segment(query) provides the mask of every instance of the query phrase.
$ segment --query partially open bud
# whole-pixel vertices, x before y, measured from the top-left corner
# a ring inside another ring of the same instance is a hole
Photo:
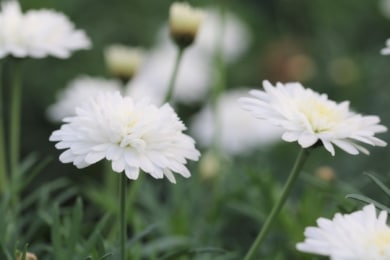
[[[199,169],[202,179],[207,180],[215,178],[217,176],[221,169],[220,161],[218,157],[214,152],[210,151],[209,151],[203,155],[199,163]]]
[[[28,260],[38,260],[38,259],[35,254],[28,252],[26,252],[25,259]],[[16,260],[17,259],[18,260],[22,260],[22,253],[18,253],[17,256]]]
[[[188,3],[173,3],[170,8],[170,16],[169,20],[171,37],[180,48],[185,48],[192,44],[196,36],[203,18],[203,12],[190,6]]]
[[[120,44],[116,44],[108,47],[104,50],[105,61],[109,71],[116,77],[120,79],[126,83],[136,74],[144,59],[144,51],[140,48],[128,47]]]
[[[326,182],[330,182],[334,180],[336,178],[336,174],[333,168],[328,166],[322,166],[316,169],[318,170],[315,171],[315,175],[320,179]]]

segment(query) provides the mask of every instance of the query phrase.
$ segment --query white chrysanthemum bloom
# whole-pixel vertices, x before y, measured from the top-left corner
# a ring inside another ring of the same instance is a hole
[[[127,80],[131,79],[136,73],[140,67],[144,59],[144,50],[140,48],[132,47],[125,46],[120,44],[114,44],[107,47],[104,52],[105,61],[108,68],[111,73],[115,76],[122,79]]]
[[[91,165],[101,160],[106,159],[112,162],[112,169],[116,172],[120,173],[124,172],[129,179],[137,179],[140,169],[158,179],[162,179],[165,175],[171,182],[175,183],[174,171],[185,177],[190,177],[190,173],[186,166],[187,160],[198,160],[200,155],[194,144],[194,140],[183,132],[186,128],[168,103],[160,107],[149,104],[146,99],[135,103],[131,97],[122,97],[119,92],[104,92],[89,99],[76,109],[76,116],[63,119],[65,123],[59,130],[53,132],[50,137],[50,141],[58,142],[55,148],[66,149],[60,156],[60,161],[64,163],[73,163],[76,167],[81,168]]]
[[[329,256],[333,260],[386,260],[390,259],[390,228],[386,223],[387,215],[387,211],[382,211],[377,215],[374,205],[371,204],[366,206],[361,210],[348,214],[344,214],[337,213],[332,220],[321,218],[317,220],[318,227],[307,227],[305,230],[305,241],[297,244],[297,249],[301,251],[325,256]]]
[[[31,10],[23,14],[20,7],[19,3],[14,0],[2,2],[2,10],[0,14],[0,59],[9,55],[20,58],[28,57],[37,58],[43,58],[47,56],[53,56],[59,58],[68,58],[73,51],[81,49],[89,49],[91,45],[90,41],[83,30],[75,30],[74,25],[64,14],[55,11],[43,9],[39,10]]]
[[[173,70],[175,57],[177,51],[174,45],[170,44],[163,44],[150,52],[143,65],[133,79],[128,83],[126,94],[138,98],[140,94],[147,93],[152,95],[152,100],[155,100],[158,105],[162,104],[164,98],[168,87],[169,80]],[[208,59],[205,59],[197,49],[193,48],[188,48],[185,53],[180,66],[177,77],[173,96],[173,100],[178,102],[187,104],[202,101],[206,96],[210,88],[212,80],[212,66]]]
[[[190,131],[199,144],[206,147],[212,145],[215,133],[219,129],[218,137],[222,151],[230,155],[237,155],[249,152],[257,148],[261,148],[267,146],[280,140],[281,133],[280,129],[263,120],[256,120],[248,113],[242,110],[236,99],[246,94],[248,90],[239,88],[235,90],[226,92],[221,95],[218,100],[216,113],[218,113],[217,118],[211,106],[207,106],[198,113],[194,118],[190,126]],[[219,128],[217,125],[219,121]]]
[[[89,98],[97,95],[102,92],[115,92],[121,90],[121,85],[118,81],[114,80],[109,80],[102,78],[98,78],[87,76],[80,76],[70,82],[66,88],[58,93],[57,97],[57,101],[49,107],[47,111],[47,115],[50,120],[54,122],[58,122],[62,121],[65,117],[74,116],[76,112],[75,109],[82,104]]]
[[[200,29],[197,39],[196,46],[204,51],[208,55],[212,57],[214,55],[220,41],[222,46],[222,53],[225,61],[230,63],[235,61],[245,53],[249,47],[251,42],[251,34],[246,24],[234,14],[226,11],[223,18],[221,17],[221,13],[214,9],[205,10],[205,18],[202,26]],[[220,40],[221,35],[223,32],[222,40]]]
[[[387,39],[386,43],[386,47],[382,49],[381,49],[380,53],[383,55],[390,55],[390,39]]]
[[[181,47],[186,47],[192,44],[192,43],[196,37],[198,31],[203,19],[203,12],[190,6],[188,3],[182,3],[176,2],[171,5],[170,10],[169,23],[171,36],[176,43]]]
[[[334,145],[351,154],[357,154],[360,152],[369,154],[367,149],[358,144],[359,142],[375,146],[386,146],[385,142],[375,137],[375,134],[387,131],[386,127],[379,124],[380,120],[378,116],[365,116],[352,112],[349,108],[349,102],[345,101],[340,104],[328,99],[327,95],[317,93],[310,89],[306,89],[299,83],[277,83],[275,87],[268,81],[263,82],[264,91],[258,90],[253,90],[249,92],[253,97],[240,99],[243,109],[250,111],[257,118],[264,119],[277,126],[281,127],[283,131],[282,139],[288,142],[292,142],[297,141],[304,148],[310,147],[320,141],[327,151],[334,155],[335,153]]]

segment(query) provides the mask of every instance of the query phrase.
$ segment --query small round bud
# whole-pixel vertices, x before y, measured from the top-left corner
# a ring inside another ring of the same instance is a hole
[[[28,252],[26,252],[25,259],[28,260],[38,260],[38,259],[35,254]],[[22,259],[22,253],[18,253],[17,256],[18,257],[15,259],[20,260]]]
[[[105,60],[108,70],[116,77],[120,79],[125,82],[129,80],[136,74],[144,59],[144,51],[140,48],[129,47],[122,45],[118,44],[114,44],[106,48],[104,52]]]
[[[173,3],[170,8],[170,19],[169,17],[170,33],[172,38],[177,45],[181,48],[185,48],[192,44],[196,36],[203,18],[203,12],[190,6],[188,3]]]
[[[211,151],[209,151],[203,155],[199,163],[199,169],[201,177],[205,180],[214,179],[218,174],[221,170],[220,159],[219,161],[218,155]]]
[[[328,166],[322,166],[316,169],[318,170],[315,171],[315,175],[320,179],[326,182],[330,182],[334,180],[336,178],[336,174],[333,168]]]

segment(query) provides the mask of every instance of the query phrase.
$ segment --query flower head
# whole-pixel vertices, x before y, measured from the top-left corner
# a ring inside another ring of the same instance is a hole
[[[106,64],[110,72],[115,76],[127,82],[130,79],[135,75],[142,63],[144,58],[144,51],[139,48],[133,48],[118,44],[114,44],[116,45],[111,45],[106,48],[104,53]]]
[[[249,91],[253,97],[240,99],[243,108],[249,111],[256,117],[260,119],[265,119],[271,123],[282,128],[283,132],[282,139],[288,142],[292,142],[297,141],[304,148],[310,147],[319,142],[333,155],[335,154],[334,145],[351,154],[357,154],[360,152],[369,154],[368,150],[359,144],[359,142],[375,146],[386,146],[385,142],[373,136],[377,133],[388,131],[386,127],[379,124],[380,120],[378,116],[365,116],[352,112],[349,108],[349,102],[345,101],[340,104],[328,99],[327,95],[317,93],[310,89],[306,89],[299,83],[278,83],[274,87],[267,81],[263,81],[264,91],[256,90]]]
[[[76,112],[76,108],[85,102],[89,98],[95,96],[99,93],[104,92],[112,92],[119,91],[121,87],[120,82],[113,80],[109,80],[101,78],[96,78],[88,76],[80,76],[73,80],[72,80],[66,88],[58,93],[57,98],[57,102],[53,104],[49,107],[47,111],[47,115],[50,120],[54,122],[60,122],[66,117],[74,116]]]
[[[332,220],[321,218],[317,220],[318,227],[307,227],[305,230],[305,241],[297,244],[297,249],[304,252],[328,256],[333,260],[386,260],[390,259],[390,228],[386,223],[387,215],[387,211],[381,211],[377,217],[377,214],[373,204],[366,206],[361,210],[348,214],[343,214],[337,213]]]
[[[246,93],[246,89],[242,88],[226,92],[219,97],[217,103],[215,111],[208,105],[198,113],[194,118],[190,127],[191,132],[199,143],[204,146],[210,146],[215,141],[216,131],[218,131],[219,144],[222,151],[230,155],[237,155],[245,153],[260,147],[268,145],[280,140],[281,132],[278,128],[263,120],[255,120],[247,113],[241,109],[237,101],[238,98]]]
[[[180,3],[176,2],[171,5],[170,9],[170,13],[169,20],[171,36],[177,45],[184,48],[190,46],[195,39],[203,18],[203,13],[199,10],[193,8],[187,3]]]
[[[390,55],[390,39],[387,39],[386,43],[386,47],[382,49],[380,50],[382,51],[380,51],[382,55]]]
[[[214,57],[216,50],[221,51],[225,62],[232,63],[242,56],[249,48],[252,39],[251,32],[245,22],[232,12],[225,10],[222,17],[221,12],[217,9],[209,8],[203,12],[205,12],[205,17],[198,34],[195,47],[200,49],[207,56]]]
[[[88,49],[91,45],[90,41],[83,30],[75,30],[73,23],[63,14],[52,10],[43,9],[39,10],[31,10],[23,14],[19,4],[16,0],[2,2],[2,10],[0,14],[0,59],[9,55],[20,58],[28,57],[37,58],[43,58],[47,56],[53,56],[59,58],[68,58],[73,51],[80,49]]]
[[[26,252],[25,257],[24,259],[23,257],[23,259],[28,260],[38,260],[37,256],[35,254],[28,252]],[[23,254],[20,252],[17,253],[17,258],[15,259],[19,260],[22,260],[22,257]]]
[[[104,92],[92,97],[77,108],[75,116],[64,119],[66,123],[58,130],[53,132],[49,140],[57,142],[56,149],[67,149],[60,156],[60,161],[64,163],[73,163],[76,167],[81,168],[91,165],[103,159],[107,159],[112,162],[112,168],[116,173],[124,172],[129,179],[137,179],[140,170],[150,174],[155,178],[159,179],[166,176],[171,182],[175,182],[173,171],[189,178],[190,173],[186,166],[187,160],[198,160],[200,154],[195,148],[193,139],[182,132],[186,129],[184,125],[170,106],[166,104],[159,108],[150,104],[145,100],[136,103],[129,97],[122,97],[119,92]]]
[[[142,66],[139,71],[132,80],[128,84],[127,94],[133,97],[141,97],[146,94],[151,97],[156,104],[162,104],[168,87],[168,82],[173,70],[174,62],[173,58],[177,51],[175,47],[171,44],[164,44],[152,50],[147,56]],[[182,61],[180,67],[177,77],[173,98],[176,102],[184,104],[191,104],[204,100],[210,88],[212,76],[211,71],[211,63],[206,59],[202,55],[196,48],[191,48],[186,51],[185,57]]]

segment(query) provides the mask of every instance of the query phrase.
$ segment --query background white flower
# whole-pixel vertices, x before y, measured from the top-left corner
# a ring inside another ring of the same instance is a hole
[[[0,14],[0,58],[10,55],[16,57],[21,58],[25,57],[42,58],[49,56],[53,56],[59,58],[68,58],[73,51],[81,49],[89,49],[91,45],[90,41],[83,30],[75,30],[74,25],[65,15],[56,11],[44,9],[36,10],[31,10],[23,14],[17,1],[16,0],[2,2],[2,10]]]
[[[122,97],[119,92],[105,92],[92,97],[82,104],[76,111],[76,116],[64,119],[65,123],[60,130],[54,131],[50,137],[50,141],[58,142],[55,148],[66,149],[60,156],[61,162],[66,163],[72,162],[79,169],[104,159],[110,160],[114,171],[119,173],[124,172],[129,179],[138,179],[139,169],[149,174],[158,179],[166,176],[173,184],[175,180],[173,171],[185,177],[189,177],[190,173],[186,166],[187,160],[198,160],[200,154],[196,149],[194,140],[183,132],[186,128],[168,103],[159,108],[150,104],[144,100],[136,103],[129,97]]]
[[[389,55],[390,53],[390,39],[387,39],[386,43],[386,47],[382,49],[380,50],[382,51],[380,51],[382,55]]]
[[[158,46],[156,49],[152,50],[146,58],[143,65],[133,79],[129,83],[127,87],[127,94],[132,96],[136,93],[142,93],[144,92],[152,94],[152,99],[156,100],[157,104],[161,105],[165,96],[168,86],[169,80],[173,70],[175,58],[177,54],[177,49],[172,43],[168,42],[166,44]],[[190,47],[185,52],[179,70],[173,94],[173,99],[182,103],[193,103],[201,100],[205,98],[211,85],[211,76],[212,67],[208,59],[204,59],[197,49]]]
[[[257,148],[263,148],[280,140],[281,134],[281,129],[272,125],[264,120],[257,120],[248,113],[242,110],[237,101],[238,98],[246,94],[247,90],[243,88],[239,88],[224,93],[220,96],[217,105],[216,113],[220,116],[216,116],[210,105],[202,109],[194,118],[190,127],[190,131],[200,145],[208,147],[212,144],[218,120],[220,124],[218,136],[220,140],[221,150],[226,153],[232,155],[238,155],[243,153],[247,153]]]
[[[307,227],[305,230],[305,241],[297,244],[297,249],[304,252],[328,256],[333,260],[386,260],[390,259],[390,228],[386,223],[387,215],[387,211],[382,211],[377,215],[374,205],[366,205],[362,210],[347,214],[343,214],[337,213],[332,220],[321,218],[317,220],[318,227]]]
[[[216,50],[221,32],[223,32],[222,45],[222,53],[226,62],[230,63],[235,61],[243,55],[248,49],[252,40],[251,33],[247,25],[233,13],[227,11],[226,10],[222,19],[221,14],[218,10],[212,9],[207,9],[205,14],[205,18],[200,30],[197,41],[198,47],[204,51],[209,56],[213,57]]]
[[[327,95],[323,94],[319,94],[310,89],[306,89],[299,83],[278,83],[273,87],[269,81],[263,81],[264,91],[258,90],[253,90],[249,92],[253,97],[240,99],[243,108],[249,111],[257,118],[266,120],[273,124],[282,128],[283,132],[282,139],[288,142],[292,142],[297,141],[304,148],[310,147],[320,141],[326,149],[333,155],[335,154],[334,145],[351,154],[357,154],[360,152],[369,154],[367,149],[358,144],[359,142],[375,146],[386,146],[385,142],[373,136],[377,133],[388,131],[386,127],[379,124],[380,120],[378,116],[363,116],[350,111],[348,102],[337,103],[328,99]]]
[[[214,70],[213,64],[217,48],[218,38],[222,28],[224,28],[224,35],[222,43],[223,47],[223,57],[226,62],[233,62],[237,59],[248,49],[251,37],[249,31],[242,21],[230,12],[226,12],[225,17],[225,26],[222,27],[222,20],[218,11],[210,9],[205,11],[204,18],[199,32],[193,45],[185,50],[179,70],[173,94],[173,99],[178,102],[188,104],[203,101],[206,97],[212,87]],[[162,103],[167,90],[169,81],[173,68],[177,49],[169,37],[168,27],[164,26],[160,31],[157,44],[150,52],[139,72],[127,86],[127,94],[131,96],[141,96],[145,94],[152,94],[151,99],[158,104]]]
[[[64,117],[74,116],[76,112],[76,108],[85,102],[89,98],[95,96],[99,93],[104,92],[111,92],[120,91],[121,85],[119,81],[113,80],[108,80],[103,78],[86,76],[80,76],[75,79],[71,81],[65,89],[60,91],[57,96],[57,101],[49,107],[47,111],[47,115],[50,120],[54,122],[60,122]]]

